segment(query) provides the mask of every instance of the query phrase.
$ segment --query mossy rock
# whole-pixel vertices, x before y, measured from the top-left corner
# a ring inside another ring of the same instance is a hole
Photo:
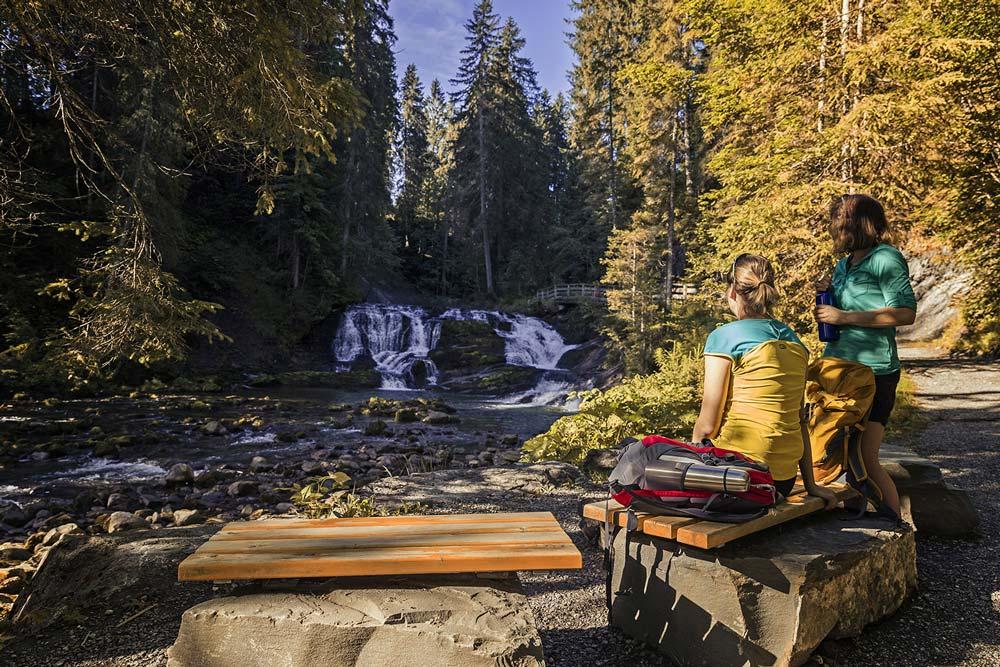
[[[471,393],[478,393],[498,395],[504,395],[527,390],[536,385],[543,372],[534,368],[515,366],[502,366],[477,375],[460,378],[448,383],[448,388],[455,391]]]
[[[465,371],[505,363],[505,344],[503,339],[496,334],[492,326],[486,322],[470,321],[444,320],[441,324],[441,333],[437,348],[428,354],[440,371]]]
[[[364,435],[369,436],[379,436],[386,435],[389,430],[388,425],[383,420],[375,420],[366,425],[364,431]]]
[[[394,413],[394,421],[398,423],[412,423],[418,421],[420,417],[419,413],[415,410],[411,408],[401,408]]]

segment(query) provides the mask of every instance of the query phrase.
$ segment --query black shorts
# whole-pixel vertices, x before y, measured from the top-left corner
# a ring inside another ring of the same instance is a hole
[[[794,477],[786,480],[774,480],[775,487],[778,493],[787,498],[792,490],[797,480],[798,479]]]
[[[898,370],[890,374],[875,376],[876,389],[869,417],[869,422],[877,422],[886,427],[896,399],[896,389],[902,373]]]

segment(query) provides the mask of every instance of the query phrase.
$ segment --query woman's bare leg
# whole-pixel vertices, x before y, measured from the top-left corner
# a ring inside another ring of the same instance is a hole
[[[879,460],[879,451],[884,436],[885,428],[880,422],[868,422],[863,433],[861,443],[861,453],[869,476],[872,480],[882,491],[884,504],[899,515],[900,511],[900,499],[894,482],[881,466]]]

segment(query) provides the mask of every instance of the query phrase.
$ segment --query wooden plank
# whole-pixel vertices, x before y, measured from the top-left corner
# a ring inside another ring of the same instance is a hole
[[[529,522],[557,522],[551,512],[523,512],[517,513],[433,515],[409,515],[382,517],[315,519],[275,519],[230,523],[225,526],[227,531],[250,530],[259,530],[273,528],[286,529],[300,527],[351,526],[428,525]]]
[[[675,539],[680,543],[705,549],[719,547],[731,541],[821,510],[825,504],[823,500],[817,497],[798,494],[791,496],[783,503],[769,510],[765,516],[742,524],[737,524],[703,521],[678,529]],[[843,485],[830,485],[841,500],[852,497],[855,493],[851,488]]]
[[[582,568],[582,556],[572,543],[551,545],[529,545],[500,549],[464,549],[457,551],[452,547],[436,548],[393,548],[326,553],[288,554],[217,554],[197,552],[183,561],[178,568],[178,579],[184,581],[236,580],[314,577],[393,575],[567,569]]]
[[[676,533],[680,527],[696,522],[697,519],[683,517],[659,516],[640,513],[636,513],[639,531],[646,534],[667,539],[675,539]],[[583,512],[583,517],[604,523],[606,513],[604,500],[584,505]],[[612,523],[625,528],[627,521],[627,512],[625,508],[612,499],[607,506],[612,516]]]
[[[380,526],[346,526],[304,527],[283,529],[249,530],[243,527],[237,530],[230,529],[231,523],[213,537],[212,540],[254,540],[277,539],[333,538],[342,537],[385,537],[395,535],[410,535],[414,534],[427,535],[513,533],[527,533],[548,532],[562,529],[557,522],[547,522],[476,524]]]
[[[571,542],[567,535],[561,531],[512,533],[477,534],[465,535],[461,534],[427,535],[417,534],[405,536],[399,535],[380,537],[348,537],[297,539],[231,540],[209,540],[199,548],[198,553],[324,553],[347,550],[406,547],[439,547],[446,546],[502,549],[514,545],[551,544],[566,544]]]

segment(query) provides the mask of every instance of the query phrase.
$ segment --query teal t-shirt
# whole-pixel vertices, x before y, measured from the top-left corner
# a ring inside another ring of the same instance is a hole
[[[744,319],[730,322],[712,331],[707,338],[704,351],[704,355],[725,356],[737,363],[742,356],[750,352],[760,344],[774,340],[790,341],[802,345],[801,341],[792,329],[782,322],[771,319]]]
[[[849,311],[869,311],[887,308],[917,308],[916,300],[911,284],[907,262],[901,253],[891,245],[878,244],[857,264],[849,267],[850,255],[836,264],[831,286],[835,303],[838,308]],[[894,327],[875,328],[854,326],[840,326],[840,339],[827,344],[823,355],[850,360],[869,366],[876,375],[892,374],[900,368]]]

